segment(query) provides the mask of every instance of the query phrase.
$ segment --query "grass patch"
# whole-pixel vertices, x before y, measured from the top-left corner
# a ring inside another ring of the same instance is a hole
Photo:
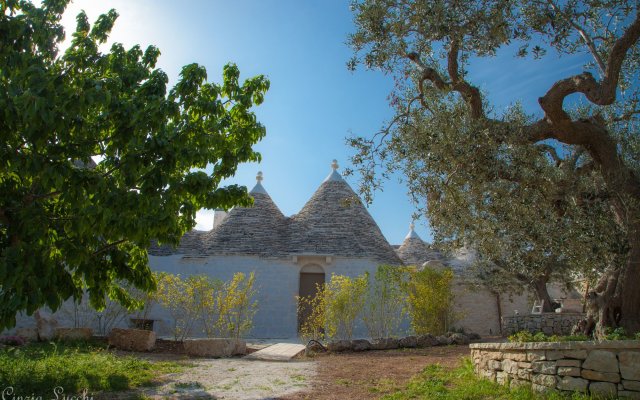
[[[306,381],[306,377],[303,375],[294,375],[290,377],[293,381],[302,382]]]
[[[177,389],[189,390],[204,389],[204,386],[199,382],[178,382],[173,385]]]
[[[184,367],[179,364],[170,362],[150,362],[133,357],[116,355],[106,349],[104,344],[97,342],[78,342],[72,343],[52,342],[50,343],[35,343],[20,347],[12,347],[0,349],[0,387],[12,387],[15,394],[26,394],[50,398],[55,387],[62,387],[67,394],[79,393],[86,389],[89,392],[112,391],[122,391],[136,387],[153,385],[157,376],[179,371]]]
[[[521,387],[513,389],[477,377],[474,372],[472,363],[469,359],[465,359],[462,366],[452,370],[448,370],[438,365],[430,365],[412,379],[405,389],[383,397],[388,400],[409,399],[426,399],[457,400],[461,399],[472,400],[496,399],[511,400],[585,400],[593,398],[580,393],[566,394],[559,392],[551,392],[543,394],[534,393],[529,388]]]
[[[398,390],[400,387],[394,380],[386,378],[382,379],[377,380],[370,382],[374,385],[368,388],[368,392],[380,394],[392,392]]]

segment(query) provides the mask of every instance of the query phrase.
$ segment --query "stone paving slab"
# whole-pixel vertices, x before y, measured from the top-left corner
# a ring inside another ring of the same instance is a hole
[[[288,361],[304,351],[306,346],[300,344],[282,343],[278,343],[252,353],[244,357],[246,359],[273,361]]]

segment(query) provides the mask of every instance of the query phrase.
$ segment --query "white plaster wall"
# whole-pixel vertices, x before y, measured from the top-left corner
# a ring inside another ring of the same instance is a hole
[[[254,320],[254,327],[247,337],[255,338],[291,339],[297,337],[297,314],[295,297],[298,293],[300,270],[306,265],[312,264],[319,265],[324,269],[327,282],[333,273],[353,277],[361,275],[367,272],[374,275],[379,263],[372,260],[340,257],[300,256],[294,261],[294,257],[283,259],[269,259],[245,256],[221,256],[197,259],[185,259],[179,255],[171,256],[149,256],[152,270],[185,276],[202,274],[225,281],[230,280],[235,272],[251,273],[255,271],[258,307]],[[459,281],[454,286],[456,312],[459,317],[454,326],[484,335],[499,335],[499,322],[495,296],[484,290],[471,290]],[[516,309],[522,315],[530,313],[531,305],[528,293],[515,296],[501,295],[502,316],[514,315]],[[159,306],[155,306],[148,317],[156,320],[154,330],[161,336],[171,336],[172,318],[166,310]],[[54,314],[61,326],[74,326],[74,317],[68,305],[64,310]],[[20,313],[17,318],[17,328],[36,327],[33,318]],[[367,331],[360,321],[355,330],[355,337],[367,337]],[[116,326],[125,327],[130,323],[128,317],[121,320]],[[96,320],[85,316],[84,320],[91,320],[90,326],[97,330]],[[203,336],[200,327],[196,327],[193,336]],[[550,288],[550,292],[561,297],[559,288]],[[408,331],[409,323],[405,320],[401,327]],[[15,328],[5,333],[14,333]]]
[[[253,271],[256,275],[258,310],[254,318],[254,327],[247,337],[258,338],[272,338],[291,339],[297,337],[297,306],[295,297],[298,295],[300,271],[304,266],[309,264],[320,265],[325,273],[325,280],[329,280],[332,273],[354,277],[361,275],[366,272],[375,273],[378,263],[372,260],[335,257],[330,258],[314,256],[300,256],[295,263],[293,257],[285,259],[268,259],[256,257],[232,256],[221,256],[202,259],[184,259],[179,255],[160,257],[150,257],[150,265],[153,270],[185,276],[203,274],[222,280],[230,280],[235,272],[242,272],[247,274]],[[158,320],[156,331],[161,335],[170,335],[173,320],[167,311],[156,306],[149,317]],[[366,330],[362,324],[357,325],[355,335],[361,337],[366,336]],[[194,332],[194,336],[203,334],[200,332]]]
[[[367,271],[373,274],[379,264],[375,261],[363,259],[331,257],[328,263],[326,257],[300,257],[297,263],[292,258],[282,259],[271,259],[243,256],[221,256],[197,259],[185,259],[179,255],[170,256],[149,256],[150,268],[155,271],[179,274],[183,277],[202,274],[225,281],[229,281],[236,272],[250,273],[255,271],[258,308],[254,321],[254,326],[247,336],[253,338],[293,339],[297,337],[297,306],[295,298],[298,294],[300,270],[307,264],[320,265],[324,269],[326,280],[330,279],[332,273],[353,277],[361,275]],[[156,304],[147,317],[155,320],[154,329],[158,335],[170,337],[172,333],[173,319],[167,310]],[[67,306],[66,311],[60,311],[54,314],[60,326],[74,326],[74,317]],[[35,322],[31,316],[18,315],[16,328],[4,333],[13,333],[18,328],[35,327]],[[355,334],[359,337],[366,337],[366,331],[363,325],[358,324]],[[129,325],[129,315],[114,326],[125,327]],[[196,327],[192,336],[204,336],[200,327]],[[88,325],[96,329],[97,325],[94,317]]]

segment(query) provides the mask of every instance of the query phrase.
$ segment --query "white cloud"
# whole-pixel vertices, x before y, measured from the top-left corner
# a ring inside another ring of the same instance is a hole
[[[196,221],[197,223],[195,229],[202,231],[207,231],[211,230],[213,226],[214,212],[213,210],[203,209],[196,213]]]

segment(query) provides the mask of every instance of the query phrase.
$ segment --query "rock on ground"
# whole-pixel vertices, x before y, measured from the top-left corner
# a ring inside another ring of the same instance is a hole
[[[246,342],[242,340],[238,340],[230,338],[208,338],[206,339],[189,339],[184,341],[183,343],[185,350],[189,355],[203,357],[230,357],[234,355],[242,355],[246,353]]]
[[[155,332],[151,331],[135,329],[129,329],[113,328],[108,337],[108,343],[109,345],[121,350],[134,351],[139,351],[143,352],[152,350],[155,346],[156,336]]]
[[[94,331],[90,328],[55,328],[54,335],[57,340],[87,340],[91,339]]]

